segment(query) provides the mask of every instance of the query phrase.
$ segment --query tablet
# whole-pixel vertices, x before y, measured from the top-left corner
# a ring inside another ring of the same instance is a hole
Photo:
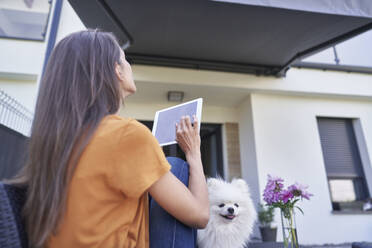
[[[184,103],[168,108],[157,111],[155,115],[153,128],[152,131],[153,135],[157,138],[158,141],[161,146],[176,144],[176,133],[175,124],[179,122],[182,116],[190,116],[191,122],[193,122],[193,115],[197,115],[196,116],[198,120],[199,129],[200,131],[201,118],[202,106],[203,98],[200,98]]]

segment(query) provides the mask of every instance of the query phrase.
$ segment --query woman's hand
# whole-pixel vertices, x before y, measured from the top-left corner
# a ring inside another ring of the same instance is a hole
[[[186,155],[187,160],[192,159],[200,159],[200,143],[201,143],[200,139],[197,116],[196,118],[195,114],[193,117],[194,121],[192,126],[189,116],[183,116],[181,119],[179,124],[176,123],[176,140],[178,144]]]

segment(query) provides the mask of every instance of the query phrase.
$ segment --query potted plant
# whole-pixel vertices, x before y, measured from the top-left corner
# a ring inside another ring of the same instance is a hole
[[[261,203],[260,206],[258,213],[258,217],[260,225],[259,224],[260,234],[261,232],[262,241],[267,242],[275,242],[276,240],[277,231],[277,227],[272,225],[272,224],[274,217],[274,207],[270,206],[268,207],[264,207]]]

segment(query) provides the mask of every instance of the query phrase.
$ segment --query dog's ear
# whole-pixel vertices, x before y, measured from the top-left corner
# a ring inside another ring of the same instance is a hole
[[[219,179],[215,178],[208,178],[207,183],[208,188],[214,188],[218,185],[219,181]]]
[[[249,193],[249,189],[247,183],[246,184],[245,180],[241,179],[238,179],[234,178],[231,183],[233,185],[237,187],[243,191],[244,192]]]

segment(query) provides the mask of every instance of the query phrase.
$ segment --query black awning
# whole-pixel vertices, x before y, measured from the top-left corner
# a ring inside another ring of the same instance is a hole
[[[352,37],[372,28],[372,4],[370,0],[317,0],[305,1],[271,0],[233,0],[221,1],[161,0],[155,1],[133,0],[68,0],[71,4],[85,25],[90,28],[100,28],[104,30],[114,32],[123,45],[130,45],[126,50],[127,58],[133,63],[243,72],[267,75],[283,75],[290,65],[297,60]]]

